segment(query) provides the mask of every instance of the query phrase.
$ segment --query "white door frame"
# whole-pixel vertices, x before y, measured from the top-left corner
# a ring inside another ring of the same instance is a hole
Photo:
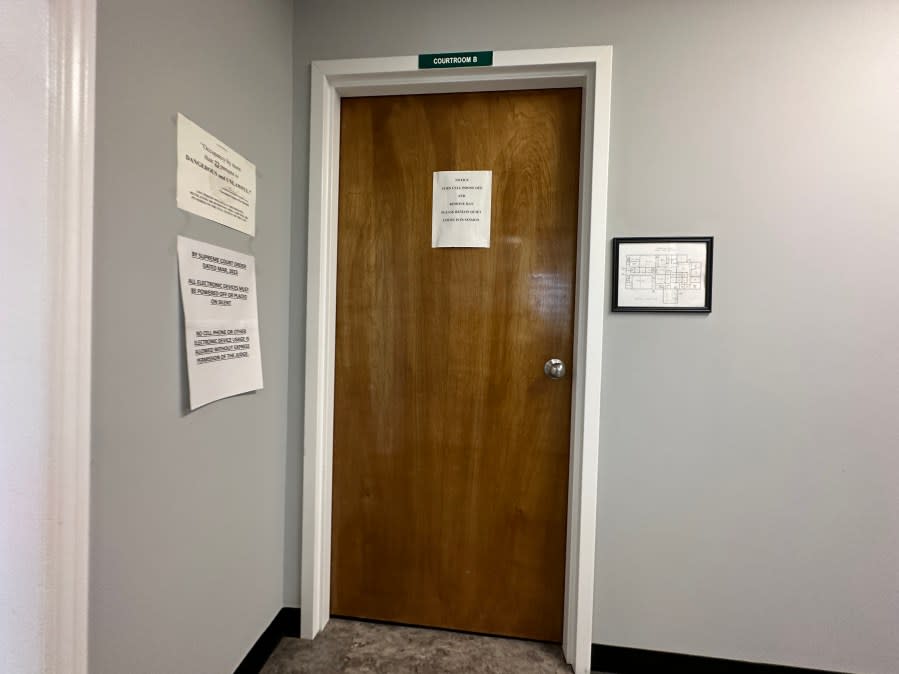
[[[576,674],[589,673],[592,635],[599,438],[599,419],[606,246],[606,227],[612,50],[610,46],[493,52],[493,66],[452,69],[418,69],[418,56],[320,61],[311,64],[311,84],[307,294],[301,608],[301,635],[311,639],[329,622],[335,336],[340,98],[360,96],[575,87],[583,89],[578,247],[570,458],[563,649]]]
[[[49,48],[48,247],[52,276],[49,280],[50,311],[49,439],[46,496],[48,519],[45,607],[44,673],[88,674],[88,627],[91,380],[91,354],[95,99],[96,0],[54,0],[49,3]]]

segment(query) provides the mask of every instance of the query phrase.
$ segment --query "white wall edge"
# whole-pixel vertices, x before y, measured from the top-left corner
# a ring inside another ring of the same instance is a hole
[[[301,636],[312,639],[327,623],[329,617],[334,348],[336,301],[336,262],[340,97],[378,95],[578,86],[584,89],[584,106],[579,217],[578,282],[576,305],[571,444],[563,641],[563,652],[577,674],[589,673],[592,640],[599,435],[599,407],[602,364],[602,332],[604,303],[606,219],[611,95],[611,46],[495,51],[492,67],[417,70],[417,56],[319,61],[311,64],[306,357],[301,607]]]
[[[48,519],[48,546],[46,562],[44,672],[64,674],[88,674],[89,539],[91,386],[91,353],[96,25],[96,0],[56,0],[50,3],[48,222],[50,265],[51,328],[48,343],[50,350],[50,441],[46,492]]]

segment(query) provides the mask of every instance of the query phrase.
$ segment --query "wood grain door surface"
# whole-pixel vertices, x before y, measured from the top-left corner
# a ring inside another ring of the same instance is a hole
[[[571,376],[556,381],[544,375],[544,362],[553,356],[572,363],[581,105],[580,89],[352,98],[341,102],[332,527],[331,610],[334,614],[559,642],[562,630],[570,428]],[[434,170],[493,170],[491,244],[488,249],[431,247],[431,195]]]

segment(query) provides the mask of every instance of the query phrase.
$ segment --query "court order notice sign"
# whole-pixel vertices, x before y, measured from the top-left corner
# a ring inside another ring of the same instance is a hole
[[[253,236],[255,235],[256,187],[256,166],[179,112],[177,124],[177,207]]]
[[[181,292],[185,323],[186,350],[191,410],[222,398],[263,388],[257,307],[254,257],[180,236],[177,243]]]
[[[474,171],[439,171],[433,173],[432,216],[432,248],[471,247],[490,248],[491,203],[492,193],[492,170],[476,170]]]

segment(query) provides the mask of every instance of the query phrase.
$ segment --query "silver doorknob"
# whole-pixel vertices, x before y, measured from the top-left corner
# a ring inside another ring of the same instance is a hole
[[[564,362],[557,358],[553,358],[545,362],[544,371],[547,376],[553,379],[561,379],[566,374],[566,368]]]

